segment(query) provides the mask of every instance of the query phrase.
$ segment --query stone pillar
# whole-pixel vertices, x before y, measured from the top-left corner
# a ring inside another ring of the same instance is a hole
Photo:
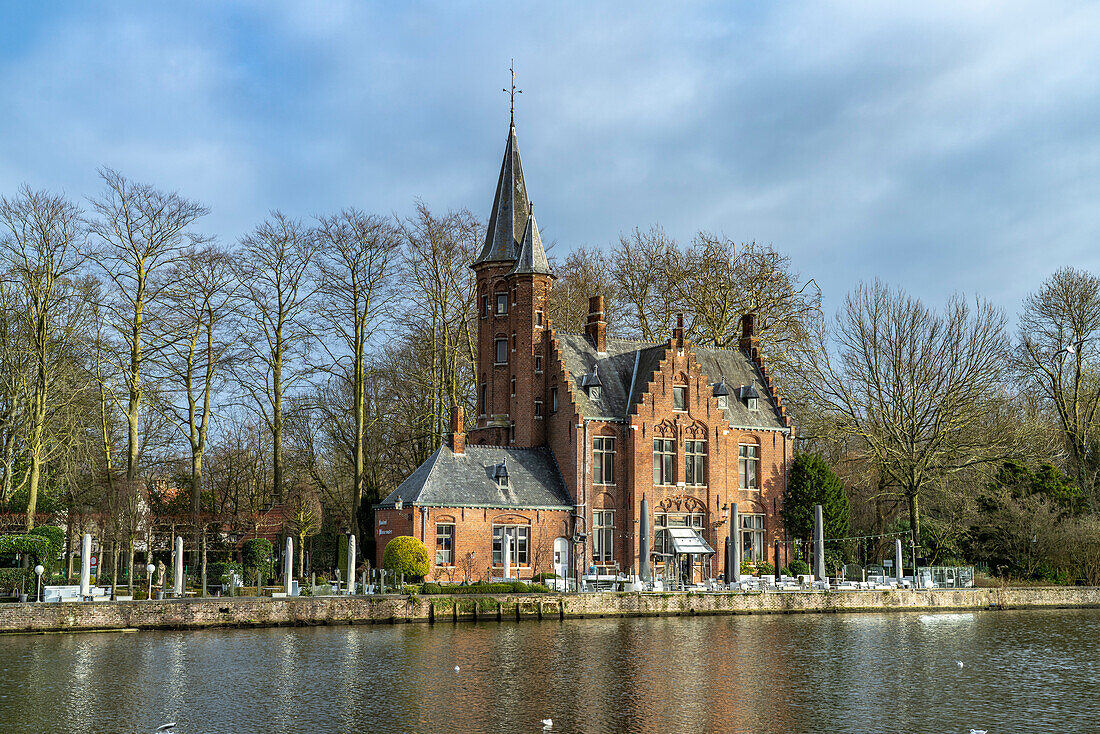
[[[348,547],[347,574],[347,593],[354,596],[356,589],[355,567],[356,545],[356,540],[354,534],[349,536]]]
[[[292,591],[293,569],[293,539],[288,536],[286,540],[286,544],[284,558],[284,572],[285,594],[289,597]]]
[[[741,547],[739,533],[739,527],[740,523],[738,507],[737,503],[731,503],[730,508],[730,547],[729,568],[727,572],[728,583],[740,583],[740,567],[741,563],[740,554]]]
[[[902,542],[900,538],[896,539],[895,552],[895,562],[896,566],[895,573],[896,580],[899,585],[903,582],[903,559]]]
[[[640,514],[639,570],[640,579],[644,582],[651,582],[651,564],[649,514],[648,503],[644,495],[641,501]]]
[[[173,566],[174,574],[174,595],[182,598],[184,591],[183,543],[183,536],[177,536],[175,544],[175,550]]]
[[[815,580],[825,580],[824,544],[823,532],[823,513],[822,506],[819,504],[814,506],[814,570]]]
[[[83,535],[81,559],[80,593],[82,598],[90,596],[91,592],[90,585],[90,574],[92,547],[92,536],[87,533]]]

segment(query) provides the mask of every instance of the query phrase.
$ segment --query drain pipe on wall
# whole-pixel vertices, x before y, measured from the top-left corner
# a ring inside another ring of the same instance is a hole
[[[582,437],[581,486],[577,496],[580,500],[575,515],[579,528],[575,526],[575,536],[584,535],[581,544],[580,562],[575,564],[577,571],[577,591],[581,590],[583,586],[583,576],[586,569],[588,537],[587,530],[587,488],[588,466],[587,458],[588,452],[588,419],[582,418],[582,422],[577,427],[582,429]]]

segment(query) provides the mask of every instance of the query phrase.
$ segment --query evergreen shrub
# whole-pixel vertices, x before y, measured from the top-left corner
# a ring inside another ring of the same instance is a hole
[[[430,572],[430,562],[428,552],[423,542],[413,536],[396,536],[386,545],[383,556],[383,566],[386,570],[404,574],[410,580],[421,580]]]

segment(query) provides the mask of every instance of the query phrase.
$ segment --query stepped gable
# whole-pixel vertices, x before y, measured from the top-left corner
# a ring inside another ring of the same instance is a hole
[[[669,346],[667,342],[656,344],[627,339],[607,338],[607,355],[598,355],[590,339],[584,335],[554,332],[562,365],[570,375],[574,399],[582,417],[626,420],[660,369]],[[724,415],[732,426],[781,430],[788,426],[774,398],[770,383],[752,360],[740,350],[712,349],[692,347],[691,351],[709,386],[724,379],[732,395]],[[592,372],[597,367],[602,384],[602,399],[597,404],[590,400],[587,391],[580,386],[581,377]],[[752,412],[739,397],[739,387],[754,384],[760,395],[760,409]]]
[[[444,445],[437,450],[376,507],[385,509],[392,508],[399,497],[405,505],[415,504],[426,507],[478,507],[524,509],[570,509],[572,504],[558,466],[550,450],[546,448],[512,448],[493,446],[467,445],[463,454],[456,455],[448,446]],[[499,488],[494,477],[494,468],[502,462],[507,466],[508,489]]]

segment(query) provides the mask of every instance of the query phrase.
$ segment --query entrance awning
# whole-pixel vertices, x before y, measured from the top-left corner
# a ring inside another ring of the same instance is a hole
[[[716,553],[695,529],[686,527],[671,527],[666,530],[671,543],[674,554],[679,555],[712,555]]]

